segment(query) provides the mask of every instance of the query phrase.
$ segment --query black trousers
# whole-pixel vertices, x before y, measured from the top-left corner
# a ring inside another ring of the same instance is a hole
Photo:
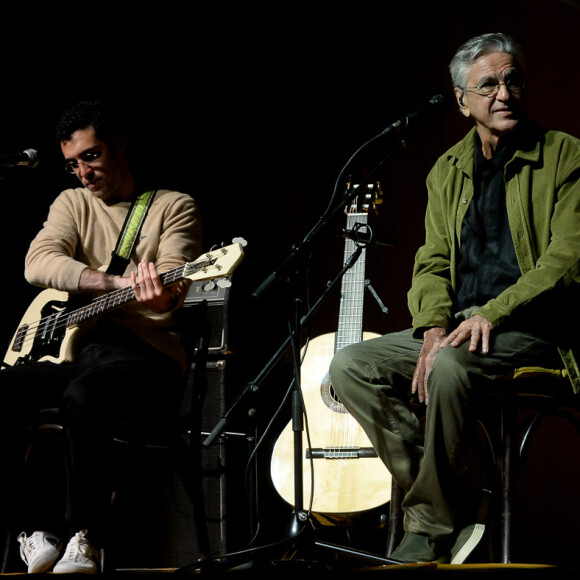
[[[63,535],[63,523],[68,523],[68,534],[87,528],[92,543],[97,547],[104,541],[114,485],[113,428],[117,421],[129,421],[146,426],[161,424],[175,411],[179,393],[181,371],[177,364],[157,352],[123,346],[96,343],[84,346],[74,363],[59,364],[40,362],[16,366],[0,371],[0,456],[2,460],[1,494],[2,516],[9,528],[28,525],[27,533],[40,529]],[[32,514],[31,521],[19,521],[29,498],[23,496],[22,470],[29,431],[38,421],[39,409],[58,407],[64,428],[65,513],[61,522],[41,521],[42,511]]]

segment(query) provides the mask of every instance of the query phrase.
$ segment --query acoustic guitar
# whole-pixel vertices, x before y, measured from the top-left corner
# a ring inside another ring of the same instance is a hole
[[[31,361],[51,361],[57,363],[73,360],[77,341],[83,328],[82,323],[121,306],[135,299],[133,289],[129,286],[95,298],[81,307],[70,307],[76,301],[66,292],[49,289],[40,292],[27,309],[14,335],[4,359],[4,365],[11,366]],[[242,260],[244,255],[242,243],[238,242],[204,254],[199,258],[161,274],[160,279],[163,285],[167,286],[184,279],[195,281],[224,278],[230,276]]]
[[[391,474],[376,454],[365,432],[340,401],[332,386],[328,373],[329,364],[336,351],[350,344],[378,336],[373,333],[363,332],[363,309],[365,282],[365,250],[363,246],[360,257],[342,278],[338,331],[313,338],[308,346],[301,368],[301,386],[310,439],[305,429],[303,436],[303,498],[311,500],[312,512],[340,517],[376,508],[390,501],[391,489]],[[294,434],[292,420],[285,428],[275,444],[271,460],[271,476],[275,489],[286,502],[293,505],[295,500],[294,465]],[[359,195],[347,210],[347,230],[367,228],[369,208],[382,201],[373,185],[361,200]],[[345,263],[356,249],[356,242],[347,238],[344,251]],[[310,482],[313,475],[313,488]]]

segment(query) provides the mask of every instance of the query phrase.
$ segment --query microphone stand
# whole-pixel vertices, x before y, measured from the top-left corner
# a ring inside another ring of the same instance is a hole
[[[320,217],[318,221],[300,244],[292,246],[292,251],[278,268],[274,270],[253,294],[252,298],[256,299],[261,297],[274,283],[280,280],[284,272],[302,255],[311,247],[314,241],[330,223],[330,219],[336,215],[339,211],[343,211],[371,180],[388,159],[394,156],[395,151],[391,151],[361,182],[358,188],[347,189],[342,200],[328,213]],[[226,426],[230,415],[233,415],[236,408],[248,392],[257,393],[262,382],[285,352],[290,343],[290,337],[280,347],[254,380],[249,382],[228,410],[218,422],[213,430],[203,442],[204,447],[210,447]],[[404,138],[396,144],[401,148],[406,146]],[[382,135],[381,133],[361,147],[358,151]],[[348,166],[348,162],[340,175],[342,176]],[[351,159],[357,154],[355,152]],[[341,179],[339,175],[337,182]]]
[[[294,473],[295,497],[294,516],[290,524],[288,536],[274,543],[227,554],[215,559],[204,560],[181,569],[177,572],[184,572],[209,566],[213,570],[231,567],[241,563],[251,562],[255,556],[272,553],[289,544],[296,547],[300,538],[309,531],[307,524],[311,523],[309,515],[303,510],[302,501],[303,490],[302,483],[302,401],[299,376],[294,379],[292,403],[292,418],[294,434]],[[270,360],[254,379],[248,383],[202,444],[209,448],[225,428],[229,418],[234,412],[248,393],[257,393],[261,383],[280,359],[290,344],[294,343],[295,353],[299,353],[300,330],[309,320],[335,285],[358,258],[363,248],[359,245],[357,250],[307,314],[299,322],[297,312],[294,330],[273,355]],[[386,161],[395,155],[394,149],[363,178],[358,188],[348,188],[343,198],[335,207],[320,217],[318,221],[300,244],[293,246],[291,253],[283,262],[260,286],[251,297],[257,299],[269,289],[311,246],[329,224],[331,218],[344,209],[373,178]],[[376,564],[400,564],[400,562],[368,553],[314,540],[311,545],[355,557]],[[404,136],[409,124],[405,119],[406,123],[396,122],[358,148],[345,165],[336,181],[338,185],[352,160],[361,150],[374,141],[390,133],[398,133],[401,129],[404,135],[395,144],[402,149],[406,144]]]
[[[291,413],[294,438],[294,511],[285,537],[274,543],[226,554],[213,559],[209,558],[178,570],[183,573],[195,569],[209,569],[215,571],[250,562],[266,555],[275,553],[288,546],[296,548],[307,541],[313,546],[343,554],[375,564],[399,564],[400,562],[369,553],[311,539],[312,525],[310,515],[303,509],[303,497],[302,396],[298,369],[293,383]],[[226,427],[229,418],[235,414],[238,408],[247,395],[257,393],[261,384],[292,344],[295,355],[300,352],[300,330],[305,327],[327,297],[332,292],[347,270],[351,268],[358,259],[366,243],[361,241],[336,277],[328,283],[326,289],[305,315],[300,320],[298,313],[298,300],[295,299],[294,314],[295,318],[293,330],[254,379],[248,383],[203,442],[203,447],[210,447]],[[323,217],[312,230],[301,246],[297,246],[281,267],[269,277],[255,295],[261,295],[305,250],[322,231],[329,221]],[[348,205],[377,171],[378,167],[358,187],[347,190],[343,199],[329,215],[331,216]]]
[[[178,571],[182,572],[199,568],[203,572],[206,567],[212,571],[217,571],[253,561],[258,558],[277,553],[284,547],[298,549],[308,544],[309,546],[329,550],[374,564],[400,564],[400,562],[366,552],[312,539],[312,526],[310,516],[303,508],[303,450],[302,443],[303,421],[303,410],[299,374],[299,369],[295,363],[297,377],[293,378],[292,403],[292,422],[294,437],[294,511],[285,537],[276,542],[207,559]],[[250,382],[228,411],[216,429],[204,441],[203,446],[210,445],[227,420],[227,416],[233,412],[248,391],[254,390],[291,344],[295,355],[300,352],[300,330],[309,322],[311,318],[344,275],[347,270],[351,268],[361,255],[364,244],[358,244],[356,249],[333,280],[329,282],[325,290],[311,308],[302,318],[298,319],[298,301],[295,299],[295,328],[279,348],[266,366],[254,381]]]
[[[334,209],[326,215],[321,216],[315,225],[299,245],[294,245],[290,254],[284,261],[261,285],[253,294],[251,298],[259,298],[276,282],[280,279],[283,273],[302,255],[310,248],[315,240],[329,224],[330,219],[340,211],[347,207],[363,188],[364,185],[368,184],[385,162],[393,156],[395,152],[391,152],[388,156],[383,159],[361,182],[358,188],[352,188],[347,190],[341,202],[335,205]],[[260,385],[272,369],[277,361],[282,357],[291,342],[291,336],[283,343],[254,380],[249,382],[228,410],[218,422],[213,430],[203,442],[204,447],[210,447],[216,439],[226,427],[229,416],[234,414],[235,410],[241,401],[249,392],[257,393]],[[405,146],[405,142],[402,138],[399,143],[400,148]]]

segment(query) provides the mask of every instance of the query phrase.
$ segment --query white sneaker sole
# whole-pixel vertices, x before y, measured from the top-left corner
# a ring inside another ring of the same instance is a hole
[[[453,564],[462,564],[476,547],[482,538],[485,531],[485,525],[483,524],[477,523],[473,525],[473,529],[469,530],[470,527],[462,531],[459,536],[457,542],[461,542],[462,545],[458,552],[453,556],[450,563]],[[463,540],[462,536],[465,531],[467,536]]]

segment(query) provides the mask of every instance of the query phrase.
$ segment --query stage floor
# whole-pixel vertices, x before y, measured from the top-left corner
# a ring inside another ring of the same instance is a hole
[[[358,566],[351,563],[344,563],[327,567],[317,567],[304,562],[280,562],[265,566],[254,567],[253,565],[219,570],[189,570],[168,568],[164,569],[123,569],[101,575],[105,576],[134,578],[140,576],[152,577],[173,575],[215,578],[224,576],[234,579],[264,578],[278,580],[321,578],[332,577],[365,578],[374,577],[387,579],[390,575],[398,579],[415,578],[419,575],[426,578],[443,578],[453,580],[464,577],[478,578],[484,576],[494,580],[511,579],[547,580],[557,578],[579,578],[580,568],[529,564],[464,564],[460,565],[438,564],[415,564],[372,566]],[[21,573],[0,574],[0,576],[23,576],[28,574]],[[55,576],[51,573],[34,575],[41,578],[48,575]]]

